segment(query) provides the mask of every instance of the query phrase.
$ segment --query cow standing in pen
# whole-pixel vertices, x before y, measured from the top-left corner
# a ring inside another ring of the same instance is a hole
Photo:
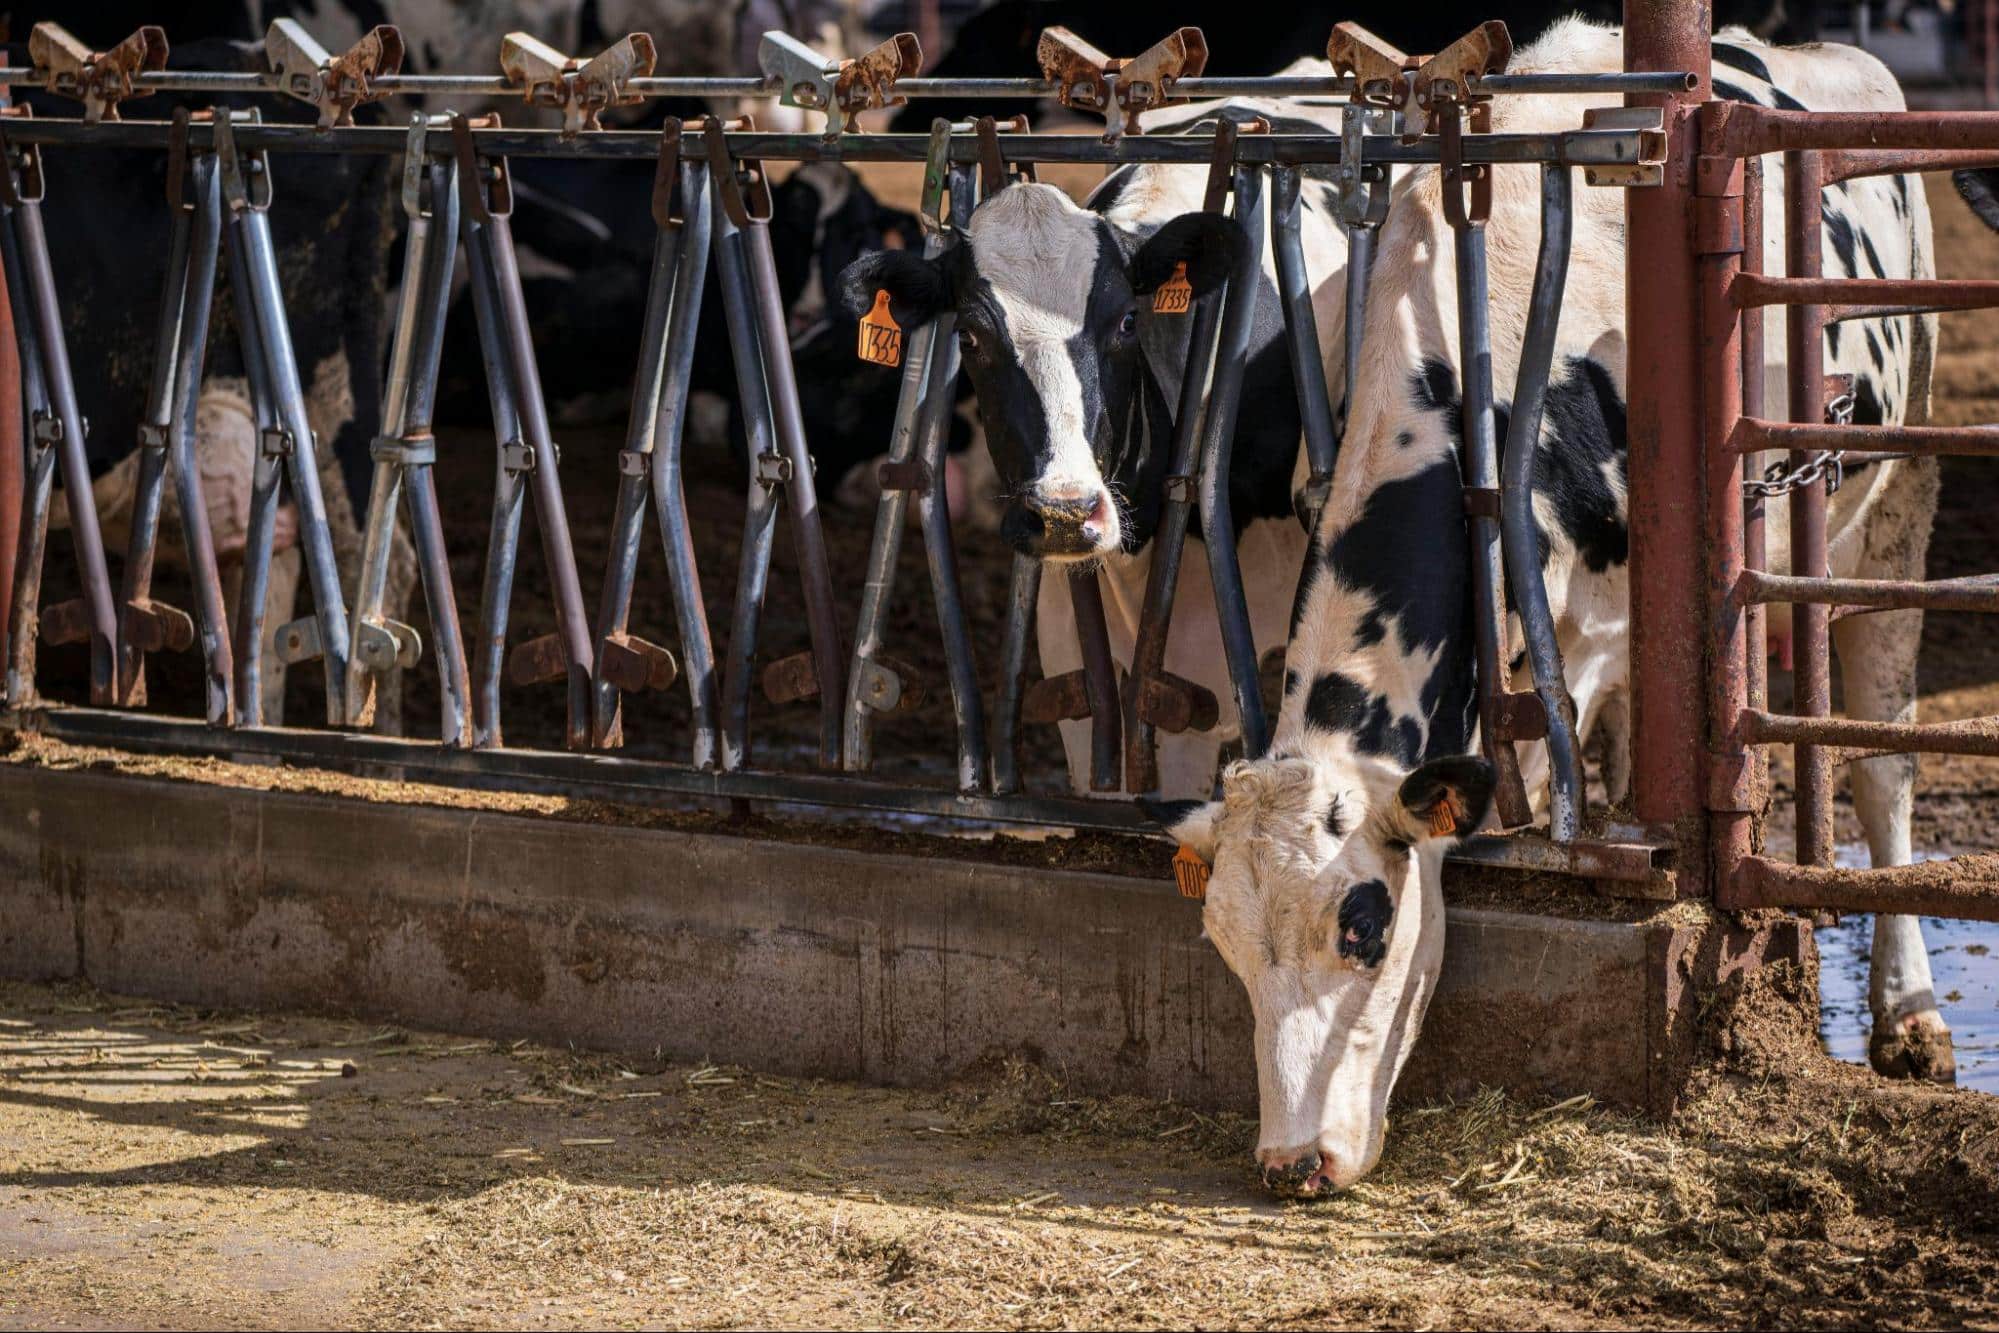
[[[1258,1156],[1269,1178],[1311,1193],[1347,1187],[1380,1157],[1389,1091],[1420,1029],[1442,958],[1441,852],[1484,816],[1493,776],[1476,757],[1474,643],[1459,449],[1461,437],[1455,279],[1437,168],[1418,168],[1399,183],[1383,233],[1347,435],[1302,581],[1279,726],[1269,756],[1229,767],[1220,801],[1155,805],[1155,816],[1213,867],[1205,905],[1206,931],[1253,997],[1262,1106]],[[1586,189],[1577,195],[1570,274],[1533,476],[1542,566],[1582,727],[1612,729],[1611,796],[1623,795],[1628,662],[1623,195]],[[1839,577],[1920,578],[1937,493],[1932,459],[1856,468],[1831,501],[1830,571]],[[1716,94],[1770,105],[1902,109],[1900,90],[1877,60],[1849,47],[1773,48],[1729,32],[1714,44]],[[1920,277],[1933,273],[1928,210],[1919,178],[1860,179],[1824,192],[1827,276]],[[1876,918],[1872,1060],[1885,1073],[1950,1080],[1953,1062],[1915,919]],[[1855,375],[1856,421],[1919,423],[1927,413],[1935,318],[1919,314],[1830,326],[1826,370]],[[1510,386],[1518,364],[1539,229],[1535,171],[1497,167],[1488,233],[1494,381]],[[1849,713],[1870,719],[1912,719],[1920,612],[1847,617],[1835,625]],[[1909,862],[1913,760],[1895,755],[1854,765],[1854,798],[1876,866]],[[1512,70],[1610,71],[1621,67],[1619,32],[1571,20],[1516,55]],[[1575,104],[1506,98],[1494,107],[1494,131],[1547,131],[1575,123]],[[1788,567],[1786,504],[1775,500],[1767,521],[1772,569]],[[1766,162],[1766,216],[1782,217],[1782,164]],[[1765,271],[1783,271],[1780,228],[1766,228]],[[1538,746],[1521,756],[1532,788],[1546,775]],[[1785,380],[1781,361],[1765,367],[1774,398]],[[1765,353],[1780,356],[1785,339],[1772,330]]]
[[[1116,169],[1080,206],[1052,185],[1023,184],[999,191],[973,211],[963,243],[933,261],[908,250],[870,254],[846,269],[842,282],[849,307],[858,315],[887,290],[896,321],[908,329],[950,309],[1002,495],[1001,534],[1015,549],[1062,568],[1096,567],[1113,658],[1130,669],[1155,532],[1162,512],[1175,405],[1188,357],[1191,316],[1155,313],[1151,294],[1183,264],[1196,297],[1222,285],[1243,242],[1239,224],[1203,210],[1206,166],[1147,164]],[[1251,626],[1259,653],[1282,646],[1306,539],[1295,517],[1292,472],[1300,452],[1301,426],[1271,254],[1266,253],[1228,479]],[[1181,564],[1165,670],[1212,691],[1222,704],[1216,728],[1160,737],[1161,791],[1178,797],[1209,791],[1221,746],[1239,734],[1207,563],[1192,549]],[[1303,190],[1302,239],[1331,393],[1340,392],[1346,243],[1317,181]],[[1155,114],[1143,123],[1148,133],[1182,132],[1222,116],[1243,123],[1261,115],[1278,132],[1338,133],[1338,109],[1234,99]],[[1041,666],[1051,678],[1082,665],[1067,577],[1042,578],[1037,613]],[[1089,723],[1061,724],[1074,787],[1088,791]],[[1299,61],[1283,74],[1330,74],[1325,61]]]

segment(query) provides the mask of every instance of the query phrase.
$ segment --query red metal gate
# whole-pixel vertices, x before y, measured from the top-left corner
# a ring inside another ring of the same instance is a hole
[[[1744,505],[1742,481],[1764,451],[1785,450],[1794,469],[1832,451],[1852,460],[1999,454],[1999,427],[1888,427],[1828,422],[1822,348],[1826,324],[1839,319],[1999,306],[1999,282],[1823,278],[1820,203],[1824,187],[1861,177],[1999,163],[1999,113],[1818,113],[1709,101],[1675,108],[1669,189],[1630,195],[1632,268],[1630,280],[1634,797],[1640,819],[1678,826],[1684,875],[1726,907],[1786,906],[1999,919],[1999,854],[1874,870],[1833,866],[1832,793],[1835,766],[1876,756],[1921,753],[1999,756],[1999,717],[1930,724],[1833,718],[1828,633],[1833,619],[1897,609],[1999,612],[1999,576],[1920,581],[1831,578],[1827,567],[1826,484],[1816,479],[1791,492],[1791,575],[1765,569],[1760,501]],[[1706,5],[1632,0],[1627,7],[1627,67],[1708,69]],[[1795,863],[1757,852],[1754,826],[1767,802],[1768,772],[1761,746],[1790,743],[1796,750],[1798,851]],[[1793,607],[1796,714],[1772,712],[1765,692],[1764,619],[1770,604]],[[1760,398],[1762,311],[1775,305],[1789,309],[1788,401],[1773,420]],[[1787,275],[1761,274],[1763,161],[1783,154]],[[1702,653],[1705,671],[1690,674],[1673,653]]]

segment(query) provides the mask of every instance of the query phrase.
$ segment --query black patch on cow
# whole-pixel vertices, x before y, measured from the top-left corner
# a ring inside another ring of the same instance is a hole
[[[1356,626],[1353,637],[1353,646],[1361,648],[1368,647],[1381,642],[1386,634],[1386,627],[1377,609],[1370,608]]]
[[[1133,179],[1135,167],[1127,166],[1114,171],[1106,177],[1089,197],[1087,207],[1094,212],[1105,214],[1114,209]]]
[[[1315,678],[1304,705],[1306,724],[1323,731],[1348,735],[1361,753],[1390,756],[1406,766],[1416,763],[1422,742],[1422,726],[1416,718],[1395,718],[1385,696],[1372,694],[1353,680],[1337,672],[1327,672]]]
[[[1396,436],[1395,444],[1398,449],[1408,449],[1415,443],[1415,437],[1411,432],[1403,431]]]
[[[1198,800],[1184,799],[1163,800],[1139,795],[1135,801],[1143,814],[1164,830],[1171,832],[1181,823],[1200,809],[1204,803]]]
[[[1287,697],[1295,693],[1301,680],[1295,669],[1287,668],[1284,674],[1283,693]]]
[[[1329,806],[1324,819],[1324,823],[1329,835],[1336,839],[1343,839],[1349,831],[1344,824],[1344,810],[1341,802],[1336,796]]]
[[[1857,276],[1887,276],[1887,272],[1876,247],[1870,236],[1862,232],[1859,237],[1862,248],[1870,266],[1870,273]]]
[[[1387,931],[1392,919],[1393,907],[1385,884],[1378,880],[1369,880],[1350,887],[1343,896],[1338,912],[1339,937],[1338,954],[1342,957],[1350,957],[1369,968],[1377,967],[1385,956]]]
[[[1745,49],[1732,43],[1717,41],[1712,43],[1712,55],[1715,60],[1769,84],[1775,83],[1766,64],[1757,56]]]
[[[1543,437],[1535,457],[1534,490],[1548,498],[1555,517],[1590,571],[1600,574],[1628,559],[1628,528],[1618,512],[1617,497],[1604,473],[1610,466],[1622,480],[1626,465],[1626,410],[1607,369],[1587,356],[1567,357],[1567,373],[1549,385],[1544,413]]]
[[[1842,211],[1837,211],[1828,203],[1821,206],[1825,237],[1842,267],[1842,273],[1848,276],[1859,276],[1855,234],[1852,224]]]
[[[1884,368],[1884,357],[1882,345],[1873,328],[1864,326],[1864,336],[1872,363],[1877,372]]]
[[[1876,383],[1871,376],[1859,375],[1855,377],[1853,423],[1857,425],[1871,425],[1876,426],[1884,424],[1885,418],[1882,401]]]
[[[1719,79],[1712,79],[1711,85],[1714,95],[1720,99],[1753,105],[1766,105],[1765,101],[1738,85]]]

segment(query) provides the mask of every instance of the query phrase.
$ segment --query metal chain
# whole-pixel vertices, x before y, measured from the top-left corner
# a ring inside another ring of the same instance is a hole
[[[1835,494],[1844,480],[1845,450],[1816,451],[1800,465],[1790,466],[1781,461],[1772,463],[1760,479],[1744,481],[1742,488],[1745,498],[1774,498],[1825,481],[1827,495]],[[1843,393],[1828,401],[1826,409],[1827,425],[1851,425],[1856,405],[1854,393]]]

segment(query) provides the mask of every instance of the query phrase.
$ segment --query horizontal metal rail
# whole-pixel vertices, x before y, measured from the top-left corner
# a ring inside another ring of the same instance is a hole
[[[1704,135],[1702,150],[1706,154],[1739,157],[1798,150],[1916,150],[1932,153],[1974,150],[1999,152],[1999,113],[1974,111],[1870,112],[1823,112],[1773,109],[1740,103],[1722,105]]]
[[[1741,713],[1738,732],[1746,744],[1806,744],[1841,748],[1844,752],[1833,757],[1843,762],[1889,754],[1925,753],[1977,757],[1999,757],[1999,716],[1944,723],[1902,723],[1831,717],[1798,717],[1749,708]]]
[[[1636,166],[1651,130],[1581,129],[1558,132],[1472,135],[1464,138],[1464,160],[1473,163],[1561,163],[1580,166]],[[1082,134],[1007,134],[1008,158],[1050,164],[1208,163],[1213,154],[1211,134],[1121,136],[1113,142]],[[928,134],[852,134],[831,138],[817,134],[738,131],[725,136],[731,158],[778,161],[925,162]],[[559,129],[473,128],[472,137],[481,156],[656,160],[659,141],[657,131],[606,130],[567,136]],[[325,129],[299,124],[237,124],[233,140],[243,152],[354,153],[402,154],[409,145],[405,129],[394,126],[356,126]],[[166,148],[171,124],[162,120],[126,120],[88,124],[79,120],[25,118],[4,125],[6,141],[20,145]],[[1236,158],[1242,165],[1331,164],[1341,161],[1342,137],[1337,134],[1243,135]],[[1440,141],[1432,135],[1410,145],[1390,136],[1369,136],[1362,161],[1406,166],[1440,162]],[[950,144],[950,161],[976,166],[981,148],[975,135],[955,135]],[[212,151],[213,127],[196,123],[186,135],[190,150]],[[452,141],[440,136],[425,145],[429,155],[449,156]]]
[[[1737,453],[1753,454],[1772,449],[1842,452],[1849,463],[1889,457],[1999,457],[1999,425],[1959,427],[1845,425],[1790,423],[1743,417],[1736,428],[1728,448]]]
[[[1736,307],[1858,304],[1865,303],[1870,314],[1953,311],[1999,307],[1999,280],[1949,280],[1781,277],[1744,273],[1731,284],[1730,295]]]
[[[1685,91],[1696,85],[1689,73],[1631,72],[1488,75],[1479,81],[1479,92],[1506,95],[1667,93]],[[1354,91],[1354,79],[1341,76],[1266,75],[1262,76],[1186,76],[1164,83],[1162,95],[1178,98],[1348,96]],[[885,85],[885,96],[910,99],[963,98],[1056,98],[1061,91],[1058,82],[1034,77],[990,78],[913,77]],[[205,92],[284,95],[283,77],[276,73],[188,70],[139,71],[132,76],[132,98],[158,93]],[[623,92],[643,98],[687,97],[778,98],[785,92],[781,79],[752,76],[646,76],[630,78],[620,85]],[[523,86],[500,74],[381,74],[368,79],[370,91],[382,95],[441,95],[522,96]],[[32,67],[0,66],[0,86],[42,87],[46,81]]]
[[[1999,853],[1980,853],[1905,865],[1867,869],[1800,865],[1755,855],[1743,859],[1734,875],[1732,906],[1739,909],[1758,907],[1793,907],[1913,915],[1931,915],[1999,922]]]
[[[1157,836],[1156,826],[1130,801],[1070,797],[984,796],[872,780],[853,774],[702,770],[674,763],[609,755],[516,749],[468,750],[376,734],[268,728],[214,729],[198,721],[79,707],[46,706],[0,712],[0,730],[43,735],[70,744],[236,761],[275,760],[317,769],[386,773],[399,780],[478,790],[502,790],[661,808],[704,799],[810,806],[1000,825],[1073,828],[1079,831]],[[1673,849],[1645,842],[1584,840],[1559,845],[1534,836],[1476,836],[1459,845],[1447,858],[1461,863],[1526,871],[1563,873],[1668,891]]]
[[[1745,600],[1752,603],[1812,604],[1880,610],[1908,609],[1969,612],[1999,612],[1999,576],[1975,576],[1929,581],[1914,581],[1780,575],[1757,569],[1745,569],[1739,586]]]

